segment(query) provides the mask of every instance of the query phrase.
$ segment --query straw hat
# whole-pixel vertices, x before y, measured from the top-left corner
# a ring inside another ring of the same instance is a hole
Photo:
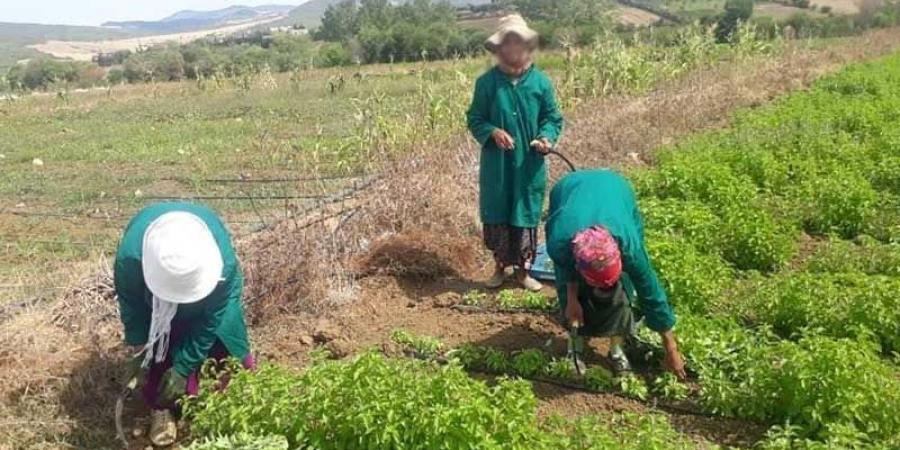
[[[144,235],[143,244],[142,264],[146,285],[153,295],[163,301],[176,304],[184,304],[197,302],[210,295],[222,277],[224,264],[222,255],[215,239],[205,222],[196,215],[185,212],[170,212],[159,217],[150,224]]]
[[[507,35],[512,33],[517,35],[530,45],[533,46],[537,43],[538,34],[535,30],[531,29],[521,15],[517,14],[511,14],[500,19],[498,26],[497,31],[488,38],[485,43],[487,49],[493,52],[500,46]]]

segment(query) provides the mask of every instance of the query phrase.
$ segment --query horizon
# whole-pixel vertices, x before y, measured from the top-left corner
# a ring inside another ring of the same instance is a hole
[[[103,23],[113,21],[157,21],[183,10],[212,11],[235,6],[249,6],[276,5],[297,6],[309,0],[158,0],[151,2],[135,0],[107,0],[79,1],[75,2],[63,0],[34,0],[30,2],[17,2],[13,0],[0,0],[0,22],[19,24],[59,25],[82,26],[99,26]]]

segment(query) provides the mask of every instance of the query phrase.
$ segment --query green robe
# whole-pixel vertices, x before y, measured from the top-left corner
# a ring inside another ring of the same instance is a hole
[[[645,246],[642,220],[631,184],[622,176],[610,170],[584,170],[567,175],[556,184],[550,193],[550,212],[546,228],[548,254],[554,263],[557,290],[560,306],[564,309],[567,302],[567,282],[579,283],[579,296],[588,294],[591,289],[576,270],[571,243],[577,233],[592,226],[604,226],[617,241],[622,256],[623,270],[622,282],[628,293],[636,292],[638,305],[645,317],[648,327],[656,331],[667,331],[675,325],[675,316],[659,279],[650,262]]]
[[[184,211],[200,217],[207,225],[215,238],[224,261],[223,279],[209,296],[196,303],[179,305],[174,322],[188,323],[188,330],[171,349],[175,371],[186,377],[203,364],[217,339],[221,341],[231,355],[243,360],[249,352],[249,343],[242,308],[243,275],[226,227],[215,213],[205,206],[179,202],[165,202],[151,205],[141,210],[128,224],[118,249],[114,269],[114,279],[126,343],[137,346],[146,344],[151,320],[152,296],[145,283],[142,266],[142,250],[145,231],[152,222],[163,214],[175,211]]]
[[[558,107],[551,81],[544,73],[532,65],[516,82],[512,80],[497,67],[488,71],[477,79],[473,99],[467,115],[469,129],[482,148],[479,179],[480,193],[480,213],[483,224],[508,225],[526,228],[535,228],[539,224],[547,182],[547,173],[544,156],[530,147],[530,142],[539,138],[545,138],[555,144],[558,140],[563,126],[563,120]],[[511,134],[515,142],[515,148],[509,151],[501,150],[490,136],[497,127]]]

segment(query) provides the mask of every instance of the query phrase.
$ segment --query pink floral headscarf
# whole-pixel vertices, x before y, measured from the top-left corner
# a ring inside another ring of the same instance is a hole
[[[600,226],[595,226],[579,232],[572,241],[572,247],[577,270],[591,286],[602,288],[611,288],[617,283],[621,275],[622,268],[621,255],[617,242],[607,229]]]

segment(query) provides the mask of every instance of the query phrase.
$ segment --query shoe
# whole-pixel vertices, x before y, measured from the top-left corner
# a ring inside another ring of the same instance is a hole
[[[631,365],[627,357],[620,347],[617,346],[610,350],[608,358],[609,364],[615,378],[618,378],[632,372]]]
[[[538,292],[543,288],[543,284],[538,281],[526,273],[519,279],[519,282],[523,288],[529,291],[534,292]]]
[[[177,424],[172,414],[169,410],[155,410],[151,412],[151,424],[149,437],[153,445],[157,447],[167,447],[173,445],[177,438]]]
[[[506,275],[505,270],[496,269],[492,277],[485,282],[486,287],[490,289],[496,289],[502,286],[506,279]]]
[[[625,356],[640,370],[658,365],[664,355],[661,349],[658,345],[654,345],[642,339],[636,335],[630,335],[626,337],[624,348]]]

